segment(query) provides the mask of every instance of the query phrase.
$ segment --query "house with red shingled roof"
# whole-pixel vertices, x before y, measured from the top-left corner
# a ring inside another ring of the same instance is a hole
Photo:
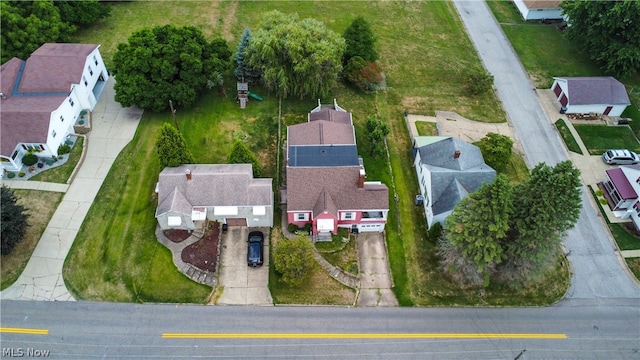
[[[615,216],[624,219],[631,219],[636,229],[640,231],[640,201],[639,197],[640,191],[640,165],[631,165],[605,170],[606,177],[600,186],[602,190],[610,208]]]
[[[382,232],[385,226],[389,209],[389,194],[387,186],[378,181],[365,181],[366,173],[362,159],[358,154],[351,113],[341,108],[334,99],[334,105],[323,105],[319,102],[317,107],[310,112],[306,123],[289,126],[287,130],[286,163],[286,200],[288,223],[301,227],[311,224],[313,234],[326,235],[337,232],[339,227],[347,228],[355,232]]]
[[[1,119],[0,134],[1,144],[0,155],[2,167],[10,171],[19,170],[22,166],[22,157],[29,152],[36,152],[39,157],[50,157],[58,155],[58,147],[66,141],[68,135],[73,133],[73,127],[82,110],[89,112],[93,110],[109,77],[108,73],[99,51],[99,45],[91,44],[68,44],[48,43],[35,50],[27,60],[13,58],[0,66],[0,113]]]
[[[561,113],[574,114],[586,114],[593,113],[611,116],[620,116],[629,104],[630,106],[630,100],[624,85],[613,77],[555,77],[554,82],[551,88],[561,105]]]

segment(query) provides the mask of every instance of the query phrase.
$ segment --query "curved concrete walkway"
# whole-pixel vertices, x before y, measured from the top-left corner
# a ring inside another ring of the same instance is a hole
[[[65,286],[62,276],[63,263],[92,203],[116,157],[124,147],[133,138],[143,111],[137,108],[124,108],[114,101],[113,76],[108,82],[93,112],[91,132],[87,135],[85,160],[80,164],[74,179],[67,189],[62,201],[53,215],[22,274],[14,284],[0,293],[0,299],[41,300],[51,301],[68,300],[75,300]]]

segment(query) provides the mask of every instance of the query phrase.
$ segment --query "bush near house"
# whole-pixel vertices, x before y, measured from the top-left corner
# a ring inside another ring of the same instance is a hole
[[[34,154],[26,154],[22,159],[22,161],[23,165],[27,166],[31,166],[37,163],[38,159],[38,157]]]

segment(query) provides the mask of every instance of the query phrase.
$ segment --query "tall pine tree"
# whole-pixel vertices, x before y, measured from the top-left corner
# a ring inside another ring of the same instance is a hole
[[[251,84],[257,83],[260,78],[260,72],[254,68],[248,65],[246,59],[246,50],[250,44],[251,38],[251,33],[249,29],[245,28],[241,38],[235,55],[233,60],[237,67],[234,70],[234,74],[238,81],[243,81],[247,82]]]
[[[156,140],[157,151],[160,161],[161,169],[168,167],[176,167],[185,164],[190,164],[194,163],[193,156],[187,147],[186,142],[182,134],[172,125],[168,123],[164,123],[160,128]]]

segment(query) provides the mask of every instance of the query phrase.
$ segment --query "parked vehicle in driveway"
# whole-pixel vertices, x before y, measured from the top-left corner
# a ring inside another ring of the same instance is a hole
[[[615,165],[632,165],[640,163],[640,159],[638,155],[631,151],[624,149],[611,149],[603,153],[602,157],[604,162],[608,164]]]
[[[263,265],[263,260],[264,236],[262,232],[258,231],[253,231],[249,233],[248,239],[248,243],[247,260],[248,266],[252,266],[255,267]]]

